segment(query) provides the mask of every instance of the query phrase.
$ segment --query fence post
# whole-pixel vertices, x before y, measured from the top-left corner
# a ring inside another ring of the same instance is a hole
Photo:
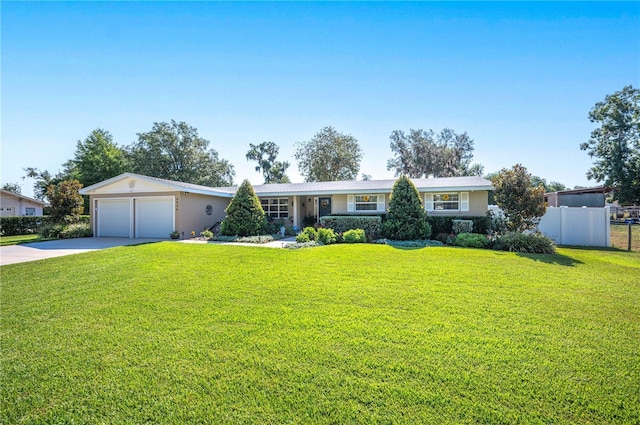
[[[628,224],[628,247],[627,251],[631,251],[632,241],[632,224],[630,221]]]

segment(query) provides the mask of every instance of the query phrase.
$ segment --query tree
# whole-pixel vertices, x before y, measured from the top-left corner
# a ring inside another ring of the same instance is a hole
[[[555,192],[565,190],[568,188],[564,184],[554,181],[547,182],[547,180],[537,176],[532,175],[530,179],[532,187],[536,187],[541,185],[544,187],[545,193]]]
[[[84,141],[78,141],[74,157],[70,162],[73,177],[80,181],[85,186],[89,186],[99,182],[113,177],[128,171],[129,167],[128,161],[125,150],[114,143],[112,135],[107,131],[99,128],[92,131],[90,135],[86,137]]]
[[[419,240],[429,238],[431,231],[430,225],[426,222],[426,213],[421,201],[418,191],[413,183],[408,177],[403,175],[395,183],[393,187],[386,220],[382,225],[382,233],[385,238],[395,240]]]
[[[601,125],[591,132],[590,139],[580,145],[580,149],[587,151],[591,158],[596,158],[594,165],[587,173],[588,179],[592,179],[614,188],[614,199],[623,204],[640,204],[640,90],[635,89],[630,85],[611,95],[607,95],[604,101],[597,102],[589,114],[590,121]]]
[[[53,218],[60,220],[76,219],[83,212],[84,204],[82,196],[78,192],[83,186],[78,180],[66,180],[57,184],[53,184],[48,187],[46,191],[46,196],[50,203],[50,213]]]
[[[16,194],[21,194],[21,187],[22,186],[17,183],[6,183],[2,185],[2,189]]]
[[[236,236],[255,236],[263,233],[267,224],[264,211],[259,200],[252,186],[248,180],[244,180],[234,196],[226,210],[226,216],[221,225],[221,232],[223,235]]]
[[[545,191],[543,186],[539,185],[535,187],[531,187],[531,177],[526,168],[519,164],[515,164],[511,169],[502,169],[492,180],[495,191],[494,196],[496,204],[501,208],[507,220],[507,227],[513,231],[521,231],[533,229],[537,226],[539,220],[544,214],[546,210],[544,203],[544,195]]]
[[[246,155],[247,160],[255,160],[258,164],[255,168],[255,170],[263,174],[265,184],[276,183],[290,183],[290,178],[286,175],[286,171],[290,165],[289,162],[284,162],[276,161],[276,158],[279,152],[278,146],[272,142],[263,142],[258,145],[250,144],[250,149]]]
[[[190,126],[184,122],[177,122],[171,119],[171,123],[154,123],[152,131],[144,133],[137,133],[138,141],[129,147],[132,170],[137,173],[155,177],[208,186],[225,186],[232,185],[235,174],[233,167],[228,161],[219,158],[217,151],[208,148],[210,142],[200,137],[196,128]]]
[[[411,178],[446,177],[474,175],[482,175],[484,166],[477,164],[471,164],[473,156],[473,141],[466,133],[458,134],[452,130],[444,128],[440,133],[436,134],[431,130],[411,129],[408,135],[398,130],[393,131],[390,137],[391,142],[390,147],[395,157],[387,161],[387,170],[394,170],[396,176],[404,174]]]
[[[306,182],[325,181],[353,180],[357,177],[363,153],[357,141],[353,136],[339,133],[332,127],[324,127],[313,138],[307,141],[297,143],[295,157],[298,162],[298,168]]]
[[[41,171],[37,168],[29,167],[24,169],[26,175],[22,178],[31,178],[35,180],[34,187],[34,195],[36,199],[43,200],[47,197],[47,190],[49,186],[58,184],[65,180],[72,179],[70,170],[68,166],[65,166],[65,170],[53,176],[48,170]]]

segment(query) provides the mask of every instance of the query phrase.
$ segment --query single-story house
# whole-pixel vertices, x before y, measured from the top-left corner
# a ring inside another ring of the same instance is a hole
[[[0,217],[33,216],[43,216],[43,208],[47,205],[45,202],[35,199],[26,196],[2,189],[0,189]]]
[[[167,238],[175,229],[185,238],[193,231],[198,232],[224,220],[225,210],[238,187],[209,187],[151,177],[130,173],[125,173],[82,189],[81,194],[90,196],[90,212],[94,235],[99,236],[142,238],[146,237]],[[287,224],[298,228],[302,227],[304,217],[319,217],[331,214],[381,214],[387,211],[391,191],[396,179],[383,180],[318,182],[255,185],[254,189],[269,219],[283,219]],[[484,216],[488,209],[488,191],[494,189],[489,181],[479,176],[418,179],[412,180],[419,192],[428,215]]]
[[[611,188],[600,186],[601,187],[596,187],[561,191],[545,193],[544,198],[546,205],[550,207],[559,207],[563,206],[568,207],[604,207],[607,193],[612,192]]]

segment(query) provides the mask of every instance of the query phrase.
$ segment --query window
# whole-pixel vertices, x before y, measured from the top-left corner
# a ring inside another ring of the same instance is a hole
[[[459,193],[447,193],[443,194],[433,194],[433,210],[459,210]]]
[[[385,203],[385,196],[381,194],[377,194],[375,195],[347,195],[347,212],[351,213],[358,212],[386,212]]]
[[[377,195],[355,195],[355,211],[377,211],[377,199],[378,199]]]
[[[429,193],[425,194],[425,209],[428,211],[440,212],[455,211],[469,211],[469,192],[450,192],[448,193],[439,193],[431,194]]]
[[[28,216],[35,216],[36,210],[35,208],[29,208],[28,206],[25,210],[25,215]]]
[[[289,203],[288,198],[261,198],[261,204],[266,216],[269,218],[289,218]]]

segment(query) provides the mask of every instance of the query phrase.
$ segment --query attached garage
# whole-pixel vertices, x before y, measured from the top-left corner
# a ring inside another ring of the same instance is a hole
[[[96,236],[101,237],[168,238],[170,233],[175,230],[174,197],[170,196],[160,196],[158,197],[103,198],[95,199],[96,225]]]
[[[149,197],[147,198],[134,198],[135,229],[135,237],[140,238],[168,238],[170,233],[174,231],[174,197]]]
[[[103,237],[132,237],[131,218],[131,198],[120,198],[118,199],[100,199],[96,200],[96,215],[97,219],[96,228],[96,236]]]

